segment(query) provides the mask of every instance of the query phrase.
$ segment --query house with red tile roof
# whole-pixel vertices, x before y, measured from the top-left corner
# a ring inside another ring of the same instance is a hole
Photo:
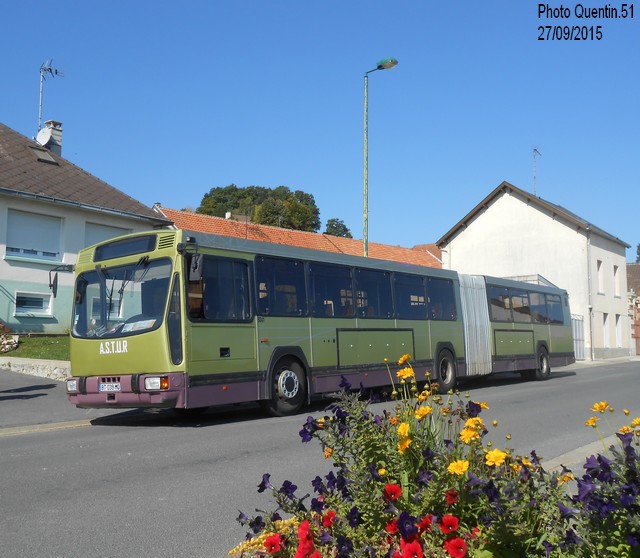
[[[162,217],[173,222],[175,228],[204,233],[252,240],[350,255],[362,256],[363,252],[362,240],[352,239],[325,234],[294,230],[239,221],[162,207],[159,203],[153,207]],[[407,248],[369,242],[369,257],[378,259],[436,268],[441,268],[441,252],[434,244],[426,244],[411,248]]]

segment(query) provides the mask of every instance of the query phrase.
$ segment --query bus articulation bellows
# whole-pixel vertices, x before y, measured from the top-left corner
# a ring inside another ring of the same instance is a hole
[[[69,400],[79,407],[200,409],[217,405],[258,401],[274,416],[295,413],[315,395],[337,391],[344,376],[354,387],[384,386],[390,383],[385,362],[411,353],[417,379],[436,382],[442,392],[453,388],[460,379],[502,372],[520,372],[524,378],[545,380],[551,368],[575,362],[567,292],[558,288],[491,277],[459,274],[452,271],[180,230],[160,230],[120,237],[82,250],[77,261],[71,344],[71,376],[66,383]]]

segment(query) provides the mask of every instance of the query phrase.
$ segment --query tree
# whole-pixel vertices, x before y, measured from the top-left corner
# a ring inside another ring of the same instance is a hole
[[[250,216],[251,220],[256,223],[277,226],[285,228],[315,232],[320,228],[319,210],[316,205],[313,195],[297,190],[293,193],[287,186],[279,186],[274,189],[257,186],[249,186],[244,189],[232,184],[225,187],[215,187],[203,196],[201,203],[197,210],[198,213],[222,217],[228,212]]]
[[[640,244],[637,245],[637,250],[636,263],[640,263]]]
[[[336,218],[332,218],[327,221],[326,228],[324,234],[347,238],[353,238],[351,232],[341,219]]]

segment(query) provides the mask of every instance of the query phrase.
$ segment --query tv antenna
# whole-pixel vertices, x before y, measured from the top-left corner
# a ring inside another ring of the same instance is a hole
[[[49,59],[41,65],[40,70],[39,108],[38,127],[38,133],[42,128],[42,117],[43,95],[43,84],[46,79],[47,74],[52,77],[59,76],[63,77],[62,71],[54,68],[52,66],[53,59]]]
[[[536,147],[534,147],[533,150],[533,191],[534,195],[538,195],[536,193],[536,155],[542,155]]]

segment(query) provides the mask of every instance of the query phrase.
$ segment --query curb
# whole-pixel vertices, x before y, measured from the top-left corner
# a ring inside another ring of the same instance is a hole
[[[8,369],[12,372],[47,378],[59,381],[64,381],[66,377],[70,376],[70,361],[47,360],[16,358],[0,355],[0,368]]]

